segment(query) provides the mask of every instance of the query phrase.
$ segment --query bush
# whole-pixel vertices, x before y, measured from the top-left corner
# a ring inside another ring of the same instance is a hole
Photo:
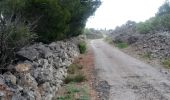
[[[82,69],[82,65],[75,64],[71,64],[68,68],[68,73],[71,74],[76,74],[74,73],[78,72],[78,70]]]
[[[87,27],[84,31],[84,35],[85,34],[87,39],[99,39],[103,38],[103,36],[102,31],[93,29],[94,28],[87,29]]]
[[[23,23],[21,19],[19,19],[21,18],[16,16],[16,18],[11,21],[12,20],[5,18],[7,19],[5,19],[1,17],[0,18],[0,48],[1,48],[0,51],[0,64],[3,68],[4,67],[13,61],[15,57],[15,52],[21,48],[31,43],[36,37],[36,35],[31,32],[30,31],[30,27],[29,27]]]
[[[84,75],[82,74],[84,73],[78,73],[80,74],[71,75],[67,76],[64,81],[67,85],[68,83],[73,82],[79,82],[77,83],[82,82],[86,79]]]
[[[71,82],[81,82],[85,80],[85,77],[81,70],[82,69],[82,65],[78,64],[71,64],[68,68],[68,74],[70,74],[66,77],[64,82],[67,84]]]
[[[141,56],[146,59],[151,59],[152,57],[151,58],[151,53],[149,52],[145,53]]]
[[[151,32],[153,27],[150,21],[148,20],[149,21],[139,23],[137,24],[137,28],[138,32],[143,33],[141,34],[145,34]]]
[[[170,59],[167,59],[163,61],[162,64],[163,64],[165,68],[170,68]]]
[[[82,0],[14,0],[0,0],[0,6],[1,6],[0,10],[5,9],[5,13],[3,14],[5,17],[11,14],[15,15],[19,14],[20,15],[24,18],[26,23],[30,25],[33,23],[37,23],[34,27],[33,32],[36,32],[39,36],[38,40],[40,41],[47,42],[51,42],[56,40],[60,40],[66,38],[67,38],[81,34],[85,26],[87,20],[95,11],[100,5],[101,4],[100,0],[90,0],[86,1]]]
[[[86,42],[82,41],[84,42],[80,42],[78,46],[79,48],[80,53],[83,54],[86,52],[87,48]]]
[[[104,38],[104,40],[110,44],[114,43],[113,42],[113,39],[112,38],[107,36],[107,37]]]
[[[129,47],[128,46],[128,44],[123,42],[119,42],[121,43],[116,43],[115,46],[121,49]]]
[[[54,100],[90,100],[90,96],[88,92],[89,92],[88,89],[89,88],[85,85],[82,85],[81,87],[75,84],[71,84],[73,83],[69,84],[68,83],[65,87],[64,85],[64,94],[61,94],[63,95],[56,97],[58,98]]]

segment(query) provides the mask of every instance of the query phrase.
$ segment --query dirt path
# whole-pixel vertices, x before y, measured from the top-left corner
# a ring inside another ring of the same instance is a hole
[[[98,79],[102,81],[100,83],[99,81],[99,86],[97,89],[100,93],[102,100],[166,100],[170,100],[170,80],[167,75],[163,74],[159,69],[144,63],[132,57],[109,45],[101,40],[91,40],[90,44],[94,52],[95,58],[95,68],[97,75]],[[108,82],[109,86],[104,86],[102,85],[107,85]],[[109,96],[109,99],[107,97],[105,96]]]

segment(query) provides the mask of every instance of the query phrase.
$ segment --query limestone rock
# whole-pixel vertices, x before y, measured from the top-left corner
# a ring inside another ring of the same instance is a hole
[[[15,70],[18,72],[28,72],[30,69],[32,65],[28,63],[20,63],[15,66]]]

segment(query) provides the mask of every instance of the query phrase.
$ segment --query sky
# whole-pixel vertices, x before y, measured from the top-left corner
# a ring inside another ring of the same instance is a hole
[[[157,12],[159,7],[163,4],[165,0],[102,0],[102,4],[95,13],[95,14],[88,19],[86,26],[87,28],[104,29],[113,29],[117,26],[119,26],[125,23],[129,20],[135,21],[137,22],[144,21],[154,16],[156,12]]]

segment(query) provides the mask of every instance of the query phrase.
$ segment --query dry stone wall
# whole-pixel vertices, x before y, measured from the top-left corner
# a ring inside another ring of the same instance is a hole
[[[11,70],[0,75],[0,98],[3,100],[51,100],[55,95],[58,90],[61,86],[63,82],[63,80],[67,75],[67,67],[73,62],[75,57],[79,56],[79,51],[77,47],[78,38],[74,38],[69,40],[63,41],[54,42],[48,45],[46,44],[40,43],[32,45],[31,46],[22,48],[18,53],[17,51],[17,57],[20,61],[15,65],[10,65]]]

